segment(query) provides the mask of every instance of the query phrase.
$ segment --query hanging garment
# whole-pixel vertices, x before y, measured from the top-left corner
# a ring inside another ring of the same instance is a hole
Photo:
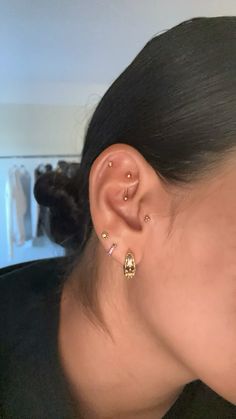
[[[24,194],[26,201],[26,211],[24,217],[25,240],[31,240],[32,238],[32,229],[31,208],[31,177],[29,173],[23,165],[21,165],[18,172],[19,176],[19,180],[22,186]]]
[[[10,259],[13,257],[13,253],[14,243],[19,246],[22,246],[25,242],[26,239],[30,237],[31,233],[30,221],[26,222],[26,216],[30,217],[30,213],[28,212],[29,202],[26,195],[28,192],[30,187],[29,184],[30,179],[29,174],[26,173],[25,168],[23,171],[14,165],[14,167],[9,170],[5,189],[6,203],[7,236],[8,252]]]
[[[6,217],[7,245],[7,252],[9,261],[12,259],[14,254],[13,249],[13,241],[12,222],[13,224],[12,217],[12,205],[13,207],[12,198],[13,200],[12,194],[10,176],[10,171],[8,174],[8,178],[5,187],[5,203],[6,207],[5,209],[6,213]]]
[[[39,205],[38,208],[37,227],[34,223],[34,227],[36,227],[36,236],[38,237],[46,235],[50,237],[49,232],[47,226],[49,226],[49,212],[50,212],[48,208],[41,205]],[[34,174],[35,178],[35,182],[37,181],[38,177],[47,172],[49,172],[53,170],[53,168],[51,164],[40,164],[35,170]]]
[[[38,227],[40,211],[40,207],[38,203],[35,198],[34,193],[34,186],[36,182],[38,175],[37,168],[33,173],[33,178],[31,192],[31,212],[32,232],[32,238],[34,239],[38,237]]]

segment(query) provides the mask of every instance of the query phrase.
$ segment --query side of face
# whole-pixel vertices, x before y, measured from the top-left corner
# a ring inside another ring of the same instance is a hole
[[[170,219],[157,217],[153,220],[142,268],[146,274],[140,290],[143,297],[140,301],[140,309],[161,340],[168,346],[169,350],[201,380],[224,398],[236,405],[236,192],[236,166],[230,165],[216,177],[194,188],[174,220],[171,233],[167,234]]]

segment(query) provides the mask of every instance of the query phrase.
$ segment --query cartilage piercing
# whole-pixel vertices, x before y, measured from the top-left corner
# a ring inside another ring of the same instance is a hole
[[[152,219],[148,216],[150,215],[145,215],[144,220],[146,222],[150,221]]]
[[[113,162],[111,161],[109,161],[108,166],[111,167],[113,166]]]

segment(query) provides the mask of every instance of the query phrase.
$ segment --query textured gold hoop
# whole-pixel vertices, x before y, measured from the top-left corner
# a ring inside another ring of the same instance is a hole
[[[125,259],[125,261],[123,266],[124,274],[127,279],[132,279],[135,274],[136,270],[136,266],[134,256],[132,252],[130,251],[126,254]]]

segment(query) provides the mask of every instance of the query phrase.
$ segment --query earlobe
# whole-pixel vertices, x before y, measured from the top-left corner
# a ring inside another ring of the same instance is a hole
[[[129,279],[133,278],[135,275],[136,269],[136,265],[134,256],[132,252],[130,251],[128,251],[125,256],[125,260],[123,266],[123,268],[124,276]],[[108,256],[111,256],[114,250],[117,247],[117,243],[113,243],[108,252]],[[103,239],[107,239],[109,236],[110,235],[106,232],[104,230],[101,234],[101,235]],[[148,217],[150,220],[150,217],[146,215],[145,217]]]

